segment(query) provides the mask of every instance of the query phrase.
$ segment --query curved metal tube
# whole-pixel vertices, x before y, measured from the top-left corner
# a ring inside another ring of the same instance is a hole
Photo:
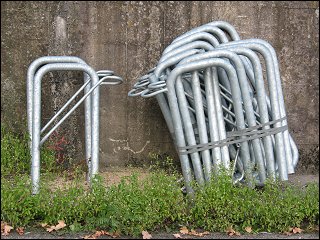
[[[189,145],[194,145],[198,144],[196,142],[194,130],[192,126],[192,121],[189,112],[188,105],[185,94],[184,95],[183,87],[181,79],[181,76],[178,76],[176,80],[176,94],[178,98],[179,106],[178,112],[180,110],[182,117],[182,121],[185,131],[184,130],[184,135]],[[199,184],[202,185],[204,184],[204,176],[200,158],[198,151],[194,153],[190,154],[191,159],[195,176],[196,179]],[[206,174],[205,175],[206,180],[210,180],[210,167],[208,169],[208,165],[210,166],[210,162],[208,163],[208,159],[204,159],[205,163],[204,164],[207,168],[204,169]],[[171,111],[173,110],[172,108]],[[176,135],[178,134],[177,132]]]
[[[183,45],[184,46],[179,47],[179,48],[169,52],[165,55],[163,56],[162,61],[159,61],[159,65],[160,63],[165,61],[171,57],[175,56],[175,57],[179,54],[183,54],[185,51],[197,48],[205,49],[209,50],[214,48],[209,44],[205,42],[201,41],[195,41],[195,42]],[[167,124],[168,128],[173,140],[175,140],[175,134],[173,126],[171,114],[168,105],[167,101],[165,97],[161,92],[160,94],[156,94],[156,97],[161,110]],[[154,83],[158,81],[159,76],[153,75],[152,74],[149,78],[150,83]],[[131,95],[133,94],[129,92]]]
[[[215,101],[218,99],[214,97],[216,92],[220,90],[216,86],[217,81],[216,74],[213,74],[212,71],[216,71],[216,68],[206,68],[204,74],[204,78],[205,88],[207,99],[207,113],[209,121],[209,129],[210,137],[211,141],[217,141],[221,140],[223,136],[224,128],[220,130],[219,127],[225,123],[223,122],[219,123],[218,119],[221,119],[221,112],[222,114],[221,105]],[[228,149],[225,147],[219,148],[221,147],[217,147],[212,150],[213,158],[213,166],[215,171],[218,172],[220,166],[223,161],[225,167],[229,167],[227,165],[229,158]],[[212,77],[215,76],[215,78]],[[225,135],[226,137],[226,132]]]
[[[28,130],[30,138],[29,144],[31,157],[32,155],[32,142],[33,136],[32,138],[33,133],[32,129],[33,123],[33,98],[34,78],[36,71],[43,65],[50,63],[59,63],[63,62],[68,63],[79,63],[86,64],[86,62],[79,57],[67,56],[44,56],[46,57],[41,57],[33,61],[30,65],[28,69],[27,76],[27,114]],[[84,112],[85,116],[85,133],[86,159],[90,159],[91,149],[91,98],[87,98],[85,102],[85,108]],[[85,73],[84,76],[84,82],[90,81],[89,75]],[[89,84],[85,89],[85,92],[88,92],[90,88]]]
[[[215,27],[219,28],[225,31],[230,35],[232,41],[233,40],[240,40],[240,38],[238,34],[233,26],[227,22],[223,21],[214,21],[193,29],[183,34],[176,38],[173,42],[180,40],[180,39],[190,35],[194,33],[195,32],[199,31],[198,29],[200,29],[200,31],[208,31],[207,29],[202,30],[201,28],[204,26],[208,26]]]
[[[236,72],[231,64],[221,59],[214,58],[210,59],[207,59],[178,66],[174,69],[172,71],[167,80],[168,95],[169,105],[171,110],[173,122],[175,128],[175,132],[177,136],[176,142],[178,147],[185,147],[185,142],[183,134],[183,130],[181,126],[181,118],[176,96],[175,89],[175,81],[180,74],[187,72],[194,71],[201,68],[214,67],[221,67],[225,69],[231,82],[231,89],[233,97],[235,104],[235,108],[236,120],[238,123],[239,129],[245,129],[244,118],[242,110],[242,105],[238,103],[240,103],[241,98],[241,94]],[[249,149],[247,142],[243,142],[242,146],[245,150],[241,151],[242,155],[241,156],[245,165],[247,179],[252,179],[252,172],[250,164],[250,160]],[[249,181],[250,185],[254,183]],[[181,153],[180,156],[184,156]]]
[[[259,39],[241,40],[232,25],[223,21],[216,21],[199,27],[179,36],[164,50],[157,67],[148,73],[152,73],[140,94],[144,97],[157,96],[163,96],[162,100],[157,102],[164,108],[163,115],[170,120],[172,128],[170,132],[178,138],[178,134],[173,122],[173,112],[169,102],[169,94],[168,79],[178,67],[186,65],[186,59],[197,59],[198,52],[207,51],[225,50],[235,56],[233,60],[223,56],[214,56],[224,60],[236,69],[240,85],[240,98],[244,97],[242,110],[247,118],[248,123],[244,122],[244,126],[253,127],[261,123],[266,131],[269,127],[266,123],[286,116],[279,69],[275,52],[269,43]],[[230,79],[223,67],[214,65],[213,67],[203,68],[201,73],[196,69],[182,72],[176,79],[175,90],[181,113],[180,120],[184,125],[186,136],[182,134],[184,144],[185,136],[189,146],[195,143],[205,144],[212,131],[210,115],[214,114],[209,109],[214,105],[217,114],[214,118],[216,122],[223,123],[223,130],[233,131],[235,125],[239,122],[232,117],[237,116],[234,112],[235,108],[234,104],[239,105],[234,100]],[[270,136],[262,135],[262,141],[253,138],[248,147],[249,159],[258,164],[260,181],[256,184],[263,184],[266,176],[265,169],[267,168],[268,177],[274,179],[276,175],[280,175],[280,180],[287,180],[287,175],[293,172],[298,160],[298,150],[291,136],[287,130]],[[263,57],[267,67],[267,77],[270,93],[270,100],[265,90],[262,71],[259,59],[255,52],[259,52]],[[204,175],[206,180],[210,178],[211,170],[208,154],[198,151],[198,156],[202,155],[202,160],[204,164]],[[236,165],[239,171],[246,168],[244,161],[234,151],[233,146],[229,146],[230,154],[237,158]],[[215,89],[213,94],[215,102],[210,99],[207,82],[213,82],[211,89]],[[194,171],[197,181],[201,182],[201,172],[196,165]],[[273,124],[276,128],[286,126],[287,120]],[[251,179],[258,175],[250,170],[252,176],[244,175]],[[184,155],[182,152],[180,160],[182,165]],[[189,53],[190,50],[201,50],[195,53]],[[194,167],[195,158],[190,155]],[[226,92],[220,91],[218,87],[224,88]],[[203,57],[198,61],[210,60]],[[229,42],[227,35],[235,42]],[[218,139],[224,140],[219,133]],[[199,41],[201,39],[209,40],[207,42]],[[248,44],[256,44],[248,48]],[[225,151],[229,154],[228,146]],[[212,159],[219,159],[218,155]],[[179,59],[170,59],[179,56]],[[218,149],[213,147],[212,152]],[[201,158],[196,157],[199,163]],[[228,154],[228,161],[231,161]],[[244,152],[242,147],[240,152]],[[291,159],[287,160],[288,155]],[[225,155],[221,153],[220,157]]]
[[[215,21],[211,22],[193,29],[181,35],[174,40],[173,43],[193,34],[199,32],[208,32],[215,33],[222,43],[226,43],[229,42],[228,38],[224,35],[220,35],[215,32],[215,29],[218,28],[222,30],[227,33],[230,37],[230,41],[235,41],[240,40],[240,37],[235,29],[232,25],[227,22],[223,21]],[[250,64],[245,57],[241,57],[242,59],[245,63],[245,65],[250,67]],[[254,79],[250,79],[253,80],[254,82]]]
[[[201,41],[207,40],[212,46],[216,46],[219,45],[219,41],[214,37],[210,34],[204,31],[200,31],[202,32],[196,32],[190,35],[173,42],[163,51],[162,56],[171,51],[179,47],[188,43],[194,42],[196,40],[203,40]],[[223,31],[217,28],[214,29],[218,32],[220,32],[220,35],[224,36]]]
[[[149,90],[145,87],[142,87],[138,88],[133,88],[128,92],[128,96],[132,97],[137,96],[141,96],[141,94],[145,91],[143,90],[147,90],[145,89]]]
[[[53,122],[67,107],[67,106],[71,104],[71,103],[82,91],[91,81],[89,79],[88,81],[84,83],[80,89],[67,101],[64,106],[60,108],[60,109],[47,123],[41,130],[40,133],[42,134]]]
[[[262,69],[259,58],[253,51],[247,48],[236,46],[232,47],[220,47],[217,49],[225,49],[247,57],[251,62],[253,67],[254,77],[256,79],[255,83],[256,83],[257,102],[260,112],[260,120],[262,124],[269,122],[269,118],[267,104],[266,99],[267,97],[266,92],[264,87],[264,83]],[[271,179],[275,180],[275,162],[271,136],[264,136],[263,141],[265,150],[266,162],[267,171],[268,175]],[[269,126],[265,126],[264,129],[269,129]]]
[[[162,56],[160,59],[158,64],[170,58],[175,55],[186,51],[192,49],[197,49],[195,48],[201,49],[212,50],[214,49],[213,45],[210,44],[204,41],[197,40],[197,41],[192,42],[181,46],[176,49],[174,49],[167,53],[163,55]]]
[[[209,52],[208,52],[189,57],[179,63],[182,64],[193,61],[197,61],[203,59],[216,58],[218,57],[227,58],[232,61],[235,66],[243,99],[244,106],[249,127],[256,126],[256,120],[253,112],[253,108],[251,99],[249,94],[247,81],[246,78],[246,74],[241,60],[238,55],[230,51],[224,50],[214,50]],[[257,160],[257,162],[259,169],[259,174],[261,182],[265,182],[266,176],[264,163],[259,139],[252,140],[254,149],[254,155]],[[243,101],[240,101],[240,105],[241,103]],[[236,105],[235,103],[234,101],[234,105]]]
[[[275,70],[277,88],[278,92],[279,100],[280,111],[281,117],[286,117],[286,113],[284,100],[281,83],[280,70],[276,53],[274,49],[267,41],[259,39],[251,39],[247,40],[243,40],[235,42],[235,44],[242,43],[240,42],[257,43],[267,47],[272,57]],[[294,142],[295,141],[290,141],[289,132],[288,130],[287,130],[283,132],[284,138],[285,149],[286,153],[288,172],[289,174],[294,173],[294,162],[297,162],[297,159],[293,159],[293,155],[291,151],[291,149],[296,152],[297,151],[297,147]],[[282,125],[285,126],[287,125],[287,121],[286,119],[282,121]]]
[[[32,122],[33,126],[32,153],[32,168],[31,172],[32,182],[32,194],[37,194],[39,191],[40,167],[40,137],[41,115],[41,80],[46,73],[50,71],[63,70],[73,70],[84,71],[90,76],[91,80],[94,85],[99,81],[99,79],[96,73],[92,68],[85,64],[75,63],[51,63],[45,65],[38,70],[35,76],[34,84],[33,89],[33,118]],[[91,117],[92,125],[91,144],[92,142],[91,151],[91,171],[90,175],[91,179],[98,171],[99,158],[99,87],[93,91],[92,96],[92,112]]]
[[[106,79],[110,79],[117,80],[116,82],[112,82],[111,86],[112,85],[116,85],[123,82],[122,78],[121,78],[117,76],[112,76],[108,75],[110,76],[105,76],[98,81],[95,85],[91,87],[89,91],[70,109],[66,115],[62,118],[60,120],[45,136],[41,139],[40,144],[41,146],[49,137],[62,123],[67,118],[73,113],[76,109],[91,93],[94,89],[100,85],[102,85]]]
[[[236,45],[245,47],[251,49],[260,53],[263,57],[265,61],[266,65],[268,83],[272,108],[272,119],[275,120],[282,118],[281,117],[279,99],[277,82],[276,77],[274,65],[272,56],[268,48],[261,44],[257,42],[244,42],[247,40],[240,40],[240,41],[223,44],[220,46],[231,46]],[[286,154],[284,142],[283,133],[281,132],[276,134],[275,133],[276,149],[276,157],[279,168],[279,172],[280,180],[285,181],[283,180],[288,180],[288,175],[286,158]],[[282,127],[283,123],[279,122],[275,123],[275,127]]]

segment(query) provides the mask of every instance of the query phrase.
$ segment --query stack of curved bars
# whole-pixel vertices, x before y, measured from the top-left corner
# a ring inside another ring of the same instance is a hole
[[[267,178],[274,180],[278,178],[282,181],[288,180],[288,174],[293,174],[299,158],[297,147],[288,130],[285,107],[277,58],[275,51],[268,42],[258,39],[241,40],[233,26],[226,22],[220,21],[215,21],[193,29],[176,38],[164,51],[156,67],[151,70],[137,81],[129,92],[128,96],[156,97],[177,149],[187,192],[193,192],[190,184],[194,179],[201,185],[210,180],[213,174],[218,174],[219,170],[223,167],[232,171],[232,178],[234,183],[242,182],[252,186],[264,184]]]
[[[90,183],[93,176],[98,173],[99,161],[99,85],[118,85],[124,81],[121,77],[115,76],[113,71],[107,70],[96,71],[80,58],[72,56],[47,56],[39,58],[32,62],[28,69],[27,78],[27,108],[28,130],[30,140],[29,144],[32,163],[31,169],[32,189],[32,194],[39,194],[40,170],[40,147],[49,137],[76,108],[85,100],[85,139],[86,157],[88,168],[88,172],[87,179]],[[84,84],[47,123],[41,130],[41,81],[45,74],[53,71],[80,71],[84,72]],[[83,90],[84,92],[83,96],[77,102],[41,139],[41,135],[66,109]]]

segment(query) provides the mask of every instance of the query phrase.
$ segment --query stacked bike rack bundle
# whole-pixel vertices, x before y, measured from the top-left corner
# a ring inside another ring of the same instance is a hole
[[[194,179],[201,185],[210,180],[213,174],[218,174],[219,168],[223,167],[232,171],[233,183],[244,182],[251,186],[264,184],[267,178],[274,180],[278,178],[282,181],[288,180],[288,174],[293,174],[299,158],[297,147],[288,130],[284,100],[281,85],[279,67],[275,51],[271,45],[264,40],[256,39],[240,40],[239,36],[231,24],[221,21],[215,21],[191,30],[176,38],[164,51],[156,67],[151,70],[137,81],[129,92],[128,96],[156,97],[178,152],[187,191],[192,192],[190,184]],[[262,73],[265,65],[266,74]]]
[[[40,147],[49,137],[62,123],[81,103],[85,101],[85,147],[88,170],[87,179],[90,183],[93,176],[98,173],[99,161],[99,85],[115,85],[120,84],[124,81],[121,77],[115,76],[113,71],[103,70],[97,72],[81,59],[77,57],[67,56],[48,56],[39,58],[32,62],[28,69],[27,78],[27,108],[28,130],[30,138],[29,144],[32,162],[31,170],[32,188],[32,193],[36,195],[39,191],[40,173]],[[53,71],[80,71],[84,72],[84,84],[48,122],[41,130],[41,81],[45,74]],[[72,102],[83,90],[84,92],[83,96],[41,139],[41,136],[56,119]]]

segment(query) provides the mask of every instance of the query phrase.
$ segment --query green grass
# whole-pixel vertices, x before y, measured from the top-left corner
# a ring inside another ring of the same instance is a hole
[[[28,142],[29,136],[25,133],[19,136],[9,131],[7,127],[1,124],[1,177],[8,176],[18,174],[25,174],[31,172],[31,162],[30,151],[28,146]],[[55,159],[55,153],[53,150],[46,147],[42,147],[41,150],[41,166],[42,172],[47,171],[53,171],[58,169]]]
[[[316,183],[308,185],[306,189],[302,190],[299,187],[278,182],[276,183],[267,183],[263,189],[254,189],[243,186],[234,187],[227,177],[222,174],[220,177],[216,177],[205,187],[197,190],[194,207],[189,211],[189,224],[199,228],[203,228],[210,231],[224,231],[227,227],[231,226],[240,231],[244,231],[246,227],[250,226],[256,232],[262,231],[273,232],[281,232],[286,231],[291,227],[302,227],[304,223],[315,224],[319,224],[319,189]]]
[[[52,185],[53,181],[60,173],[51,170],[55,168],[55,164],[47,164],[41,174],[40,194],[31,196],[31,186],[29,169],[28,149],[24,138],[17,138],[7,133],[2,132],[1,147],[1,172],[5,166],[4,174],[1,178],[1,219],[14,227],[32,227],[44,222],[50,225],[56,225],[59,220],[64,220],[67,226],[64,230],[72,231],[95,230],[102,229],[107,231],[136,236],[144,230],[149,231],[164,231],[170,229],[175,230],[182,226],[195,229],[199,228],[204,230],[224,232],[230,226],[237,231],[244,232],[245,227],[250,226],[254,232],[264,231],[273,232],[280,232],[287,231],[289,227],[298,227],[305,228],[319,223],[319,189],[317,184],[311,184],[303,189],[281,183],[268,183],[263,189],[254,189],[243,186],[233,186],[228,176],[222,172],[218,177],[213,178],[211,182],[200,188],[195,185],[195,194],[192,201],[182,193],[180,184],[177,180],[181,178],[180,174],[173,170],[169,172],[162,169],[155,170],[146,178],[139,180],[137,174],[123,178],[118,185],[106,187],[100,176],[96,177],[90,190],[81,185],[81,171],[76,171],[72,185],[59,190]],[[173,160],[166,157],[167,165],[172,166],[169,162]],[[68,174],[64,174],[65,179]]]

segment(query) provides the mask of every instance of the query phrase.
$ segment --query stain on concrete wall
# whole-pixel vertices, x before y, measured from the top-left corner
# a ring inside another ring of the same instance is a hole
[[[260,38],[270,42],[275,49],[279,60],[288,117],[289,128],[299,148],[301,156],[297,171],[318,172],[319,166],[319,3],[315,1],[293,2],[280,1],[258,2],[196,1],[185,2],[175,1],[162,2],[158,1],[90,2],[70,1],[27,2],[21,1],[1,1],[1,121],[6,122],[17,132],[26,130],[26,72],[30,63],[38,57],[50,55],[74,55],[83,59],[96,70],[109,69],[125,79],[124,84],[117,86],[101,86],[100,119],[100,155],[101,167],[112,165],[141,164],[146,163],[150,152],[169,154],[178,160],[170,135],[155,98],[146,99],[127,97],[127,93],[138,78],[155,66],[163,50],[174,38],[190,29],[215,20],[225,20],[235,27],[241,38]],[[83,83],[82,74],[75,72],[48,73],[43,81],[42,100],[42,118],[44,124]],[[65,148],[66,157],[78,160],[84,159],[84,148],[83,107],[79,107],[59,129],[59,136],[65,136],[70,143]]]

